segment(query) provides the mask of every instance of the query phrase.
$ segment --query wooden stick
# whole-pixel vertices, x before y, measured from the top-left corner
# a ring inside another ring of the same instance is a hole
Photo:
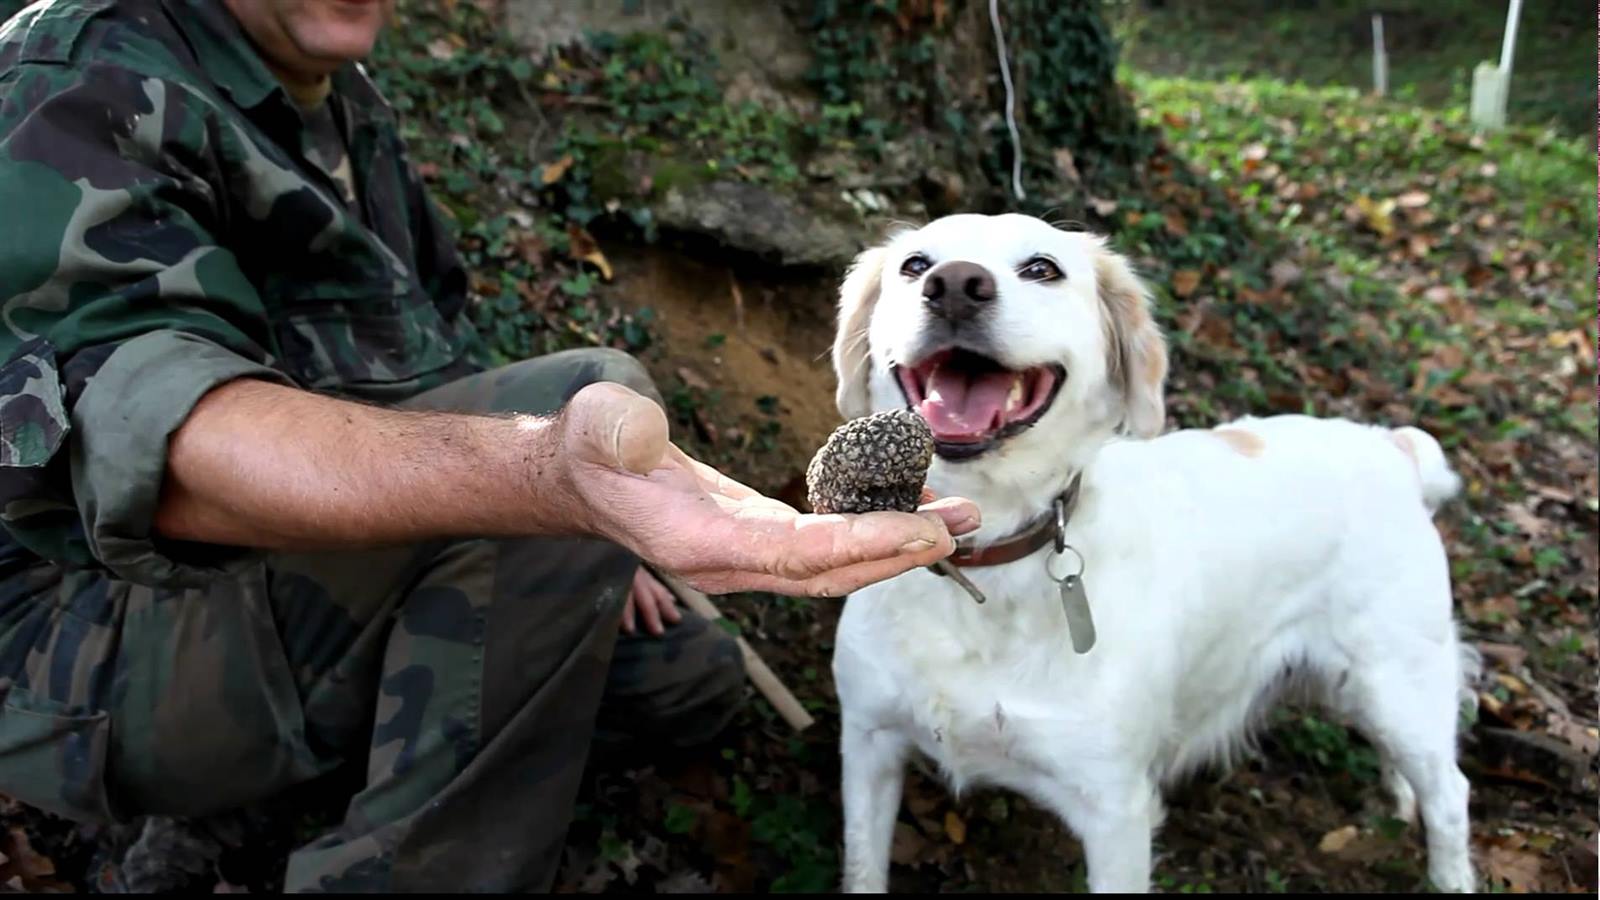
[[[734,637],[742,653],[748,677],[790,726],[799,732],[812,725],[814,720],[797,699],[741,635]],[[710,622],[724,617],[709,597],[674,577],[652,570],[656,576],[692,610]]]
[[[732,271],[730,269],[729,274],[731,293],[735,308],[737,330],[743,333],[745,329],[744,302],[742,292]]]

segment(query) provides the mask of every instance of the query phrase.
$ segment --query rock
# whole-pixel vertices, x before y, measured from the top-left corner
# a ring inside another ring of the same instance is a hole
[[[656,218],[661,229],[705,236],[725,246],[784,266],[814,266],[836,271],[853,259],[862,245],[863,228],[846,223],[844,216],[832,216],[801,204],[797,200],[757,184],[722,180],[672,187],[656,207]]]
[[[1481,726],[1477,729],[1478,745],[1475,755],[1488,766],[1508,770],[1520,770],[1530,772],[1547,782],[1581,795],[1593,793],[1596,787],[1593,759],[1566,742],[1548,735],[1503,728]]]

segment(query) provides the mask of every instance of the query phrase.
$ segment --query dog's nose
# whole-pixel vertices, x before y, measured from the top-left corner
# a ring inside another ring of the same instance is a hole
[[[937,266],[927,274],[923,284],[923,294],[925,302],[933,314],[952,322],[964,321],[973,317],[997,295],[995,281],[990,271],[978,264],[967,261],[950,261]]]

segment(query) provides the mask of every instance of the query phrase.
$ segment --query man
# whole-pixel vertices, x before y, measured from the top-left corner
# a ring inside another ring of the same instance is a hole
[[[647,622],[667,608],[640,559],[711,591],[757,590],[834,596],[944,557],[978,521],[966,501],[932,503],[919,514],[805,517],[714,472],[670,445],[660,401],[637,363],[614,351],[554,355],[483,374],[471,362],[463,271],[404,153],[392,115],[354,61],[368,54],[393,0],[63,0],[30,8],[0,30],[0,352],[0,648],[0,791],[69,817],[200,816],[244,804],[365,758],[366,780],[338,829],[291,856],[286,889],[548,889],[588,747],[596,730],[666,745],[705,741],[725,723],[742,691],[736,653],[717,631],[687,613],[659,636],[616,637],[626,596]]]

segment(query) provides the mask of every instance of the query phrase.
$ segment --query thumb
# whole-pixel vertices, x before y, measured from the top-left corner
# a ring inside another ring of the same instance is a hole
[[[647,474],[662,463],[668,444],[668,424],[664,413],[655,403],[622,385],[613,383],[596,383],[584,387],[568,402],[561,415],[564,444],[579,460],[608,468],[619,469],[641,475]]]

